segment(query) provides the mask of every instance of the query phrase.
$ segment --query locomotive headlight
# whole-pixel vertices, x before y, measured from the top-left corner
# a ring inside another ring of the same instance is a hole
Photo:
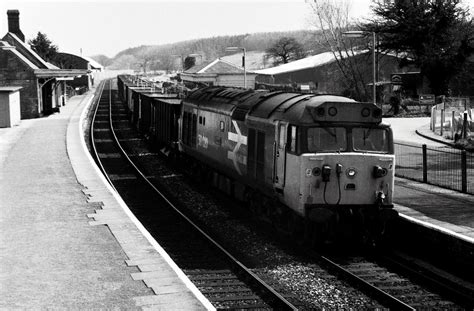
[[[362,109],[361,114],[363,117],[368,117],[370,114],[370,109],[366,107]]]
[[[355,177],[357,173],[356,169],[351,167],[352,168],[348,168],[346,171],[346,176],[350,178],[354,178]]]
[[[373,176],[374,178],[378,178],[383,177],[387,175],[387,169],[380,166],[376,165],[373,170]]]
[[[321,173],[321,169],[318,167],[314,167],[312,170],[313,177],[314,176],[319,176]]]

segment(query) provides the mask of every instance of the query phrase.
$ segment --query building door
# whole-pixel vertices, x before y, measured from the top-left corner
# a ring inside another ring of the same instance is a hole
[[[41,90],[42,98],[41,97],[42,105],[42,113],[46,115],[53,113],[53,89],[52,84],[53,78],[45,83],[41,86]]]

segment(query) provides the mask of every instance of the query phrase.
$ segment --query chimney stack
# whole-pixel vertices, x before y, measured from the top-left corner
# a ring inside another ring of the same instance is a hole
[[[25,37],[21,31],[20,28],[19,18],[19,14],[20,14],[18,10],[9,10],[7,11],[8,19],[8,32],[15,34],[18,38],[24,42],[25,42]]]

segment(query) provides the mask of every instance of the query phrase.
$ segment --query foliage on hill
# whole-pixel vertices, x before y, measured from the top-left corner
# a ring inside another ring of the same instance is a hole
[[[285,36],[295,38],[303,47],[304,51],[311,51],[311,54],[322,52],[317,50],[314,44],[317,33],[305,30],[300,31],[278,32],[247,34],[227,36],[221,36],[191,40],[168,44],[151,46],[147,45],[129,48],[120,52],[114,57],[110,59],[103,58],[103,55],[92,56],[93,59],[102,63],[109,62],[108,68],[113,69],[135,69],[158,70],[156,69],[166,70],[181,69],[181,62],[190,54],[198,54],[203,56],[197,56],[199,61],[214,60],[215,58],[227,55],[225,49],[232,46],[245,47],[247,51],[264,51],[271,47],[276,41]]]

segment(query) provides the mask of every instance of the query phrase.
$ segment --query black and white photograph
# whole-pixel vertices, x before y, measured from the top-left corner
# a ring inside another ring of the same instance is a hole
[[[13,0],[1,0],[0,17],[0,310],[474,310],[474,0]]]

